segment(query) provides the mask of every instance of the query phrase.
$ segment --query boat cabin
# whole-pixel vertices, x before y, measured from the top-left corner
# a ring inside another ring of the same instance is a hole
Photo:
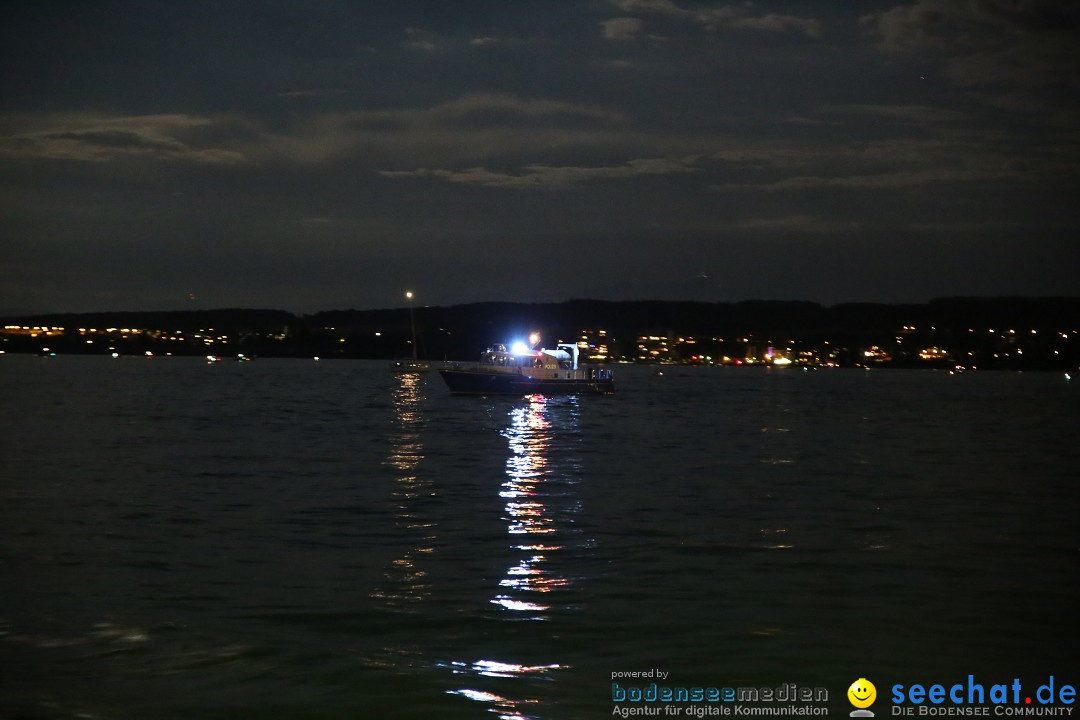
[[[550,349],[530,350],[526,352],[516,352],[508,351],[504,345],[497,345],[487,349],[481,357],[480,362],[482,366],[493,368],[503,367],[508,368],[534,368],[554,370],[579,370],[577,345],[567,343],[558,345],[558,349]]]
[[[595,380],[601,378],[610,378],[610,371],[587,368],[579,363],[579,347],[574,343],[559,343],[555,349],[544,349],[520,351],[516,352],[509,350],[503,345],[496,345],[486,350],[481,356],[478,370],[485,372],[503,373],[521,375],[537,379],[562,379]]]
[[[521,344],[508,351],[505,345],[494,345],[481,353],[480,362],[473,366],[452,366],[439,369],[451,392],[460,394],[527,393],[533,392],[567,394],[589,393],[606,394],[614,391],[612,370],[580,364],[578,345],[569,343],[559,343],[555,349],[530,349]]]

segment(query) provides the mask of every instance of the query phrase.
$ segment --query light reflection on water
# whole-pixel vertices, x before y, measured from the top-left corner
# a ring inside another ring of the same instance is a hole
[[[489,691],[472,688],[461,688],[447,691],[451,695],[456,695],[475,701],[490,704],[489,710],[503,720],[530,720],[537,716],[524,714],[530,707],[538,709],[543,705],[539,698],[512,699]],[[455,674],[470,674],[492,678],[513,678],[517,679],[532,675],[539,676],[564,667],[557,664],[538,666],[529,666],[486,660],[481,660],[470,665],[460,662],[450,662],[447,666]]]
[[[554,401],[560,404],[558,433],[560,437],[572,437],[577,431],[577,397],[554,400],[535,394],[526,397],[508,412],[509,426],[501,433],[507,439],[509,453],[505,466],[505,476],[498,494],[504,501],[504,519],[511,549],[519,560],[507,568],[491,603],[510,614],[507,619],[530,621],[546,621],[561,608],[545,596],[569,585],[569,580],[550,566],[565,546],[562,536],[573,519],[555,510],[546,499],[552,494],[546,483],[572,479],[558,476],[568,468],[551,462],[551,450],[557,439],[551,413]],[[456,674],[515,679],[542,675],[571,667],[564,663],[553,662],[539,665],[528,665],[492,659],[483,659],[469,663],[456,660],[446,665]],[[475,701],[487,703],[500,720],[527,720],[527,708],[539,706],[541,701],[534,697],[515,699],[483,690],[466,687],[447,691]],[[513,688],[518,696],[528,688]]]
[[[416,470],[425,457],[421,433],[424,420],[421,405],[425,391],[419,374],[403,373],[395,376],[397,383],[393,391],[392,401],[394,414],[393,429],[388,438],[389,452],[386,462],[395,472],[394,487],[395,524],[414,545],[392,561],[383,574],[383,584],[372,590],[371,597],[384,605],[387,609],[400,612],[418,612],[416,604],[430,597],[432,589],[422,562],[430,562],[435,550],[436,524],[424,516],[418,506],[420,501],[433,492],[429,482],[420,478]]]
[[[522,553],[518,563],[508,568],[499,585],[508,591],[498,595],[491,601],[509,611],[527,613],[527,619],[543,620],[545,616],[536,614],[551,609],[532,593],[547,593],[569,584],[567,580],[544,567],[550,558],[563,549],[554,537],[558,529],[555,516],[546,507],[540,487],[556,469],[550,468],[547,456],[552,441],[551,422],[546,415],[548,402],[542,394],[526,397],[525,404],[510,411],[510,427],[503,433],[508,441],[510,453],[506,463],[506,479],[499,494],[506,502],[507,531],[515,541],[512,548]],[[565,432],[574,433],[574,427],[566,427]]]

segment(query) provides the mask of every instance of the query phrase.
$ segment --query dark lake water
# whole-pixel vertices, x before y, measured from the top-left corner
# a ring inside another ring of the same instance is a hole
[[[0,718],[599,718],[612,716],[611,673],[661,668],[673,685],[828,687],[832,715],[847,716],[845,690],[856,677],[872,678],[882,698],[892,682],[952,682],[974,673],[988,683],[1018,678],[1077,680],[1080,596],[1080,388],[1053,374],[671,368],[661,377],[642,367],[616,367],[617,396],[582,398],[474,398],[449,396],[437,374],[395,377],[384,363],[282,360],[208,365],[194,359],[1,356],[0,361]]]

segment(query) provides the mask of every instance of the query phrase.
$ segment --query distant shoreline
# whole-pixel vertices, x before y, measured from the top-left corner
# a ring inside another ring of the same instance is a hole
[[[427,360],[473,360],[485,347],[537,331],[543,343],[578,342],[587,361],[699,365],[779,364],[809,367],[918,367],[962,371],[975,369],[1075,371],[1080,365],[1080,298],[945,298],[920,304],[844,304],[827,307],[810,302],[758,301],[727,303],[574,300],[562,303],[483,303],[415,308],[418,355]],[[408,307],[390,309],[329,311],[300,316],[281,310],[230,309],[164,312],[73,313],[4,318],[0,332],[0,350],[13,353],[228,356],[381,359],[413,355]]]

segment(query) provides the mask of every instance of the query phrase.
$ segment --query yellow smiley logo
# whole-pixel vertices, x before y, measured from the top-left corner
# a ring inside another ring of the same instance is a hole
[[[852,683],[847,692],[849,700],[854,707],[859,708],[866,708],[873,704],[876,698],[876,688],[872,683],[864,678],[861,678]]]

